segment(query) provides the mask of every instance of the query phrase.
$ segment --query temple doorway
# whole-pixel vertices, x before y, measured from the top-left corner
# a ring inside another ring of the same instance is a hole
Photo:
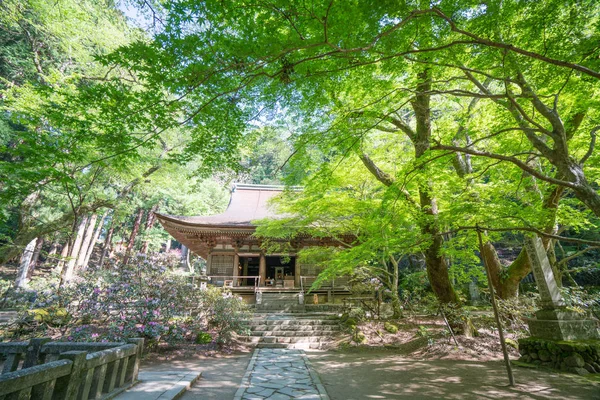
[[[294,280],[296,257],[292,256],[266,256],[266,286],[286,288],[294,288]]]
[[[239,259],[242,267],[242,271],[241,276],[259,276],[260,255],[255,256],[241,257]],[[254,286],[254,279],[250,278],[246,278],[244,284],[246,286]]]

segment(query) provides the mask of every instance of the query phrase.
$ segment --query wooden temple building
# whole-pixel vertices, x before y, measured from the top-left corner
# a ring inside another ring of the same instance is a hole
[[[281,217],[268,205],[269,200],[283,191],[283,187],[266,185],[235,184],[232,189],[230,201],[227,209],[222,213],[217,215],[188,217],[156,214],[161,224],[175,239],[206,260],[208,274],[211,283],[221,286],[230,286],[236,293],[258,289],[297,290],[310,286],[320,271],[317,266],[298,262],[296,251],[302,247],[327,244],[325,240],[308,237],[299,238],[292,243],[292,250],[285,254],[270,254],[265,252],[261,246],[261,239],[254,236],[256,225],[252,222],[260,219]],[[341,279],[337,285],[340,289],[343,283]],[[330,289],[336,285],[331,284]]]

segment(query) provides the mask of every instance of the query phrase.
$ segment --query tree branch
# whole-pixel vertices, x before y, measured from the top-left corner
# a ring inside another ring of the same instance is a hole
[[[580,163],[582,166],[593,153],[594,151],[597,134],[597,131],[600,130],[600,126],[596,126],[596,127],[592,129],[590,133],[591,139],[588,150],[585,155],[584,155],[580,161]]]
[[[558,185],[571,188],[578,188],[578,186],[574,183],[546,176],[517,158],[513,156],[506,156],[485,151],[482,151],[464,147],[444,145],[438,143],[431,147],[432,150],[448,150],[461,152],[467,154],[501,160],[509,162],[515,165],[524,171],[541,180]]]
[[[554,65],[576,70],[590,76],[600,79],[600,73],[584,66],[577,64],[551,58],[528,50],[522,49],[513,45],[494,41],[480,37],[470,32],[458,28],[454,21],[437,7],[433,7],[430,11],[447,21],[450,26],[451,30],[468,37],[480,44],[492,47],[506,50]]]

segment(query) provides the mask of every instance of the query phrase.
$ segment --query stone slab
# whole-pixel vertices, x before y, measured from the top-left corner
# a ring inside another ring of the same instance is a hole
[[[172,372],[148,372],[140,371],[139,376],[140,383],[115,397],[116,400],[170,400],[179,398],[201,377],[202,373],[197,371],[187,372],[176,371]]]
[[[541,239],[537,236],[527,236],[524,241],[524,245],[529,259],[532,270],[540,295],[540,302],[543,308],[552,308],[564,305],[564,302],[555,279],[547,254]]]
[[[240,386],[234,397],[234,400],[248,400],[252,399],[259,400],[267,399],[272,400],[292,399],[296,398],[303,399],[330,400],[317,374],[312,368],[304,351],[289,349],[256,349],[249,364]]]

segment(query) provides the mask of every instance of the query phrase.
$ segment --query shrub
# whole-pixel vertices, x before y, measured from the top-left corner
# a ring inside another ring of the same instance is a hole
[[[386,322],[384,324],[384,329],[388,332],[394,334],[398,332],[398,327],[392,323]]]
[[[348,316],[350,320],[351,319],[361,322],[359,321],[364,321],[366,318],[366,312],[363,308],[359,307],[354,307],[348,312]]]
[[[211,335],[208,333],[204,332],[200,332],[196,334],[195,343],[198,344],[206,344],[211,343],[213,339]]]
[[[217,342],[222,344],[230,341],[234,332],[243,332],[247,309],[242,300],[219,288],[211,287],[201,290],[193,286],[185,277],[171,273],[155,259],[134,260],[130,265],[120,265],[110,270],[88,270],[69,284],[59,288],[55,276],[45,280],[39,279],[27,290],[15,290],[10,297],[21,310],[20,321],[12,333],[21,336],[47,334],[58,336],[74,341],[120,341],[133,337],[144,337],[151,347],[163,342],[171,344],[196,340],[196,332],[214,331]]]
[[[363,344],[367,342],[366,336],[362,332],[358,331],[353,335],[353,341],[359,344]]]

